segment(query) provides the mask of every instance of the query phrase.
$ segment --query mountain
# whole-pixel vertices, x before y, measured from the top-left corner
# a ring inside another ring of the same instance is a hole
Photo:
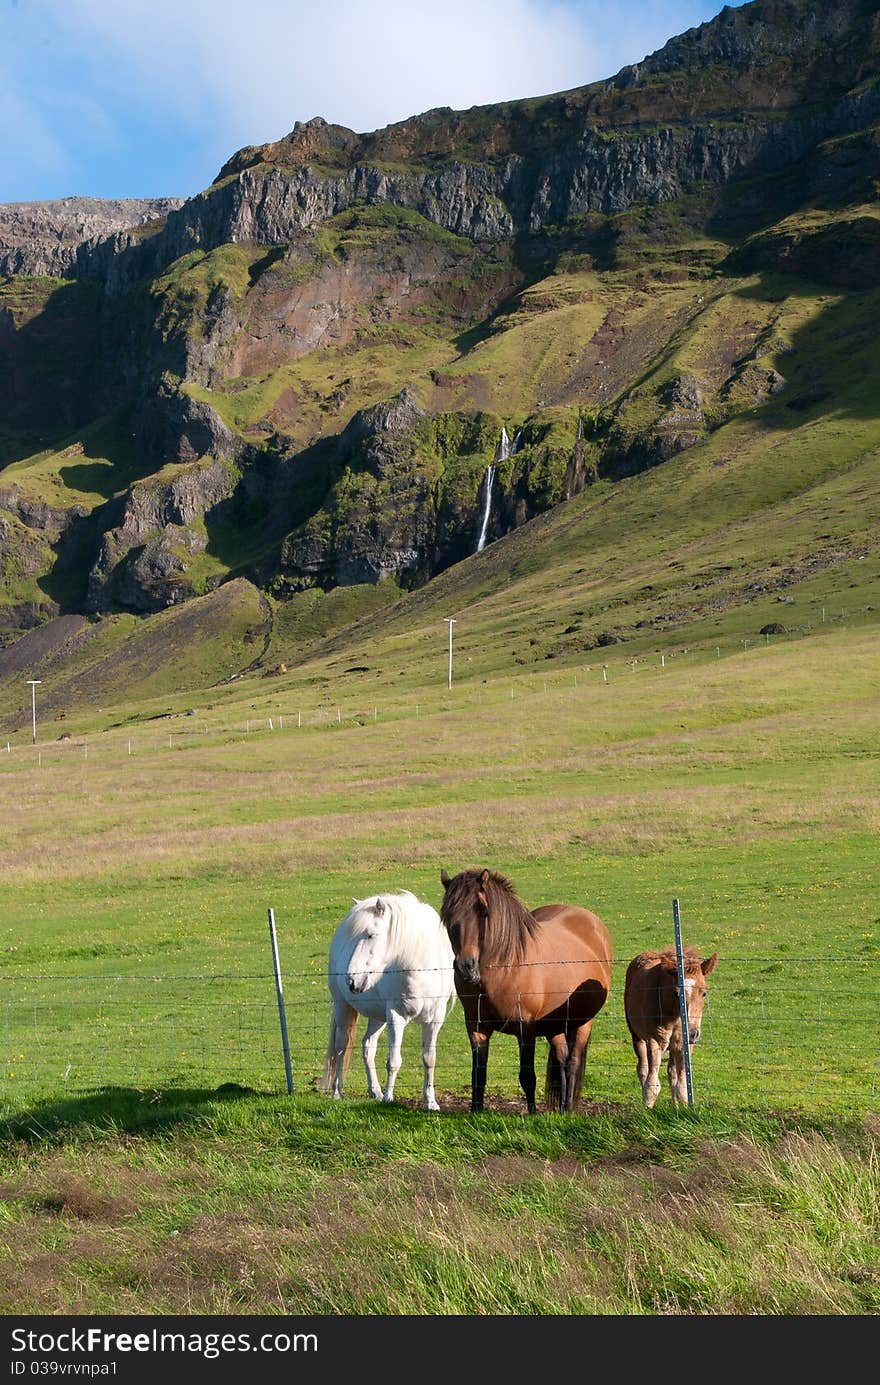
[[[880,444],[873,323],[880,276],[880,0],[755,0],[688,32],[611,79],[556,95],[457,112],[441,108],[366,135],[314,118],[278,142],[237,152],[207,190],[185,201],[97,203],[84,199],[0,207],[0,624],[9,659],[23,632],[160,616],[187,603],[203,614],[222,587],[250,592],[260,651],[233,640],[238,669],[276,652],[293,657],[310,639],[377,607],[413,612],[485,540],[493,553],[460,571],[485,572],[529,544],[531,566],[553,565],[542,515],[577,516],[584,546],[602,541],[595,514],[628,506],[634,523],[646,522],[642,500],[686,494],[699,467],[734,516],[745,493],[754,514],[818,480],[802,457],[819,446],[845,470]],[[799,530],[797,553],[765,513],[780,550],[761,559],[797,572],[835,548],[827,517]],[[863,541],[849,531],[838,561],[848,564]],[[713,500],[703,507],[722,536],[726,511]],[[319,603],[329,618],[300,622]],[[646,535],[633,531],[625,543],[644,549]]]

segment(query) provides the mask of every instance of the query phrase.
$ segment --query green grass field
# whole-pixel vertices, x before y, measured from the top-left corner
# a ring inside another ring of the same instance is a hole
[[[686,942],[721,954],[694,1076],[701,1098],[741,1104],[873,1109],[877,1098],[876,966],[877,632],[870,625],[716,654],[679,654],[633,665],[622,657],[538,677],[530,673],[392,692],[393,678],[333,697],[299,673],[249,682],[246,691],[207,707],[0,752],[0,774],[9,804],[3,843],[8,889],[0,907],[0,965],[7,989],[0,1088],[10,1110],[33,1098],[101,1085],[244,1082],[270,1092],[284,1082],[266,916],[276,910],[297,1087],[307,1087],[322,1071],[328,1017],[325,966],[329,936],[354,896],[407,887],[439,906],[439,871],[478,862],[509,873],[528,905],[565,899],[586,904],[604,917],[614,939],[617,986],[594,1031],[588,1069],[590,1099],[619,1103],[638,1095],[621,1006],[622,970],[634,952],[672,942],[672,898],[680,898]],[[440,1038],[439,1087],[461,1097],[469,1082],[469,1055],[460,1014],[453,1013]],[[515,1044],[500,1036],[493,1045],[489,1089],[515,1097]],[[409,1034],[401,1095],[421,1091],[416,1032]],[[356,1065],[350,1090],[365,1089]]]
[[[601,664],[467,676],[446,687],[445,626],[419,668],[350,675],[337,690],[320,662],[272,679],[237,679],[197,706],[155,719],[157,702],[97,713],[67,741],[17,741],[0,759],[4,798],[0,965],[3,984],[0,1149],[0,1312],[182,1314],[873,1314],[880,1310],[877,1003],[877,626],[836,624],[799,638],[631,663],[613,647]],[[524,1116],[511,1037],[493,1039],[485,1115],[468,1114],[469,1050],[458,1006],[441,1032],[436,1076],[441,1115],[422,1113],[418,1034],[409,1028],[394,1107],[370,1103],[357,1051],[341,1103],[312,1090],[322,1068],[328,1025],[327,942],[354,895],[406,887],[439,905],[439,872],[476,861],[509,872],[529,905],[561,898],[590,904],[609,924],[617,961],[611,998],[595,1024],[581,1113]],[[672,942],[672,897],[680,898],[685,941],[721,954],[693,1063],[695,1108],[674,1110],[665,1089],[652,1113],[643,1111],[621,1009],[622,964],[637,950]],[[286,1093],[266,912],[276,910],[295,1093]]]

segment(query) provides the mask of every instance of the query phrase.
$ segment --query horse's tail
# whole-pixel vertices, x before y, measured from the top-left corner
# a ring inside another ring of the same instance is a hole
[[[337,1027],[336,1013],[335,1008],[331,1015],[329,1036],[323,1075],[319,1083],[319,1090],[326,1093],[332,1090],[337,1072],[337,1047],[336,1043]],[[342,1054],[342,1070],[343,1076],[348,1070],[355,1041],[358,1011],[351,1007],[347,1007],[345,1019],[345,1044]]]
[[[562,1073],[553,1047],[549,1044],[545,1082],[545,1103],[549,1111],[560,1111],[562,1103]],[[569,1110],[575,1111],[581,1096],[585,1071],[588,1043],[582,1050],[577,1071],[573,1075],[571,1092],[569,1096]]]

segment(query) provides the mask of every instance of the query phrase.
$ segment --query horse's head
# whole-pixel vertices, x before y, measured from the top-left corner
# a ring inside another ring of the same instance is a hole
[[[485,923],[489,910],[486,888],[489,877],[489,871],[464,871],[452,879],[443,868],[440,877],[444,888],[444,898],[440,912],[441,919],[447,931],[454,954],[455,966],[467,982],[474,984],[481,982],[480,957]]]
[[[348,963],[347,984],[352,994],[361,994],[375,984],[382,972],[387,952],[391,908],[387,901],[380,896],[362,901],[355,901],[352,920],[353,935],[356,941]]]
[[[714,968],[718,960],[718,954],[714,953],[707,958],[700,960],[698,953],[693,965],[688,958],[684,981],[687,1000],[688,1028],[688,1037],[691,1044],[696,1043],[700,1036],[702,1016],[707,996],[707,989],[705,979]],[[676,983],[676,995],[679,988]]]

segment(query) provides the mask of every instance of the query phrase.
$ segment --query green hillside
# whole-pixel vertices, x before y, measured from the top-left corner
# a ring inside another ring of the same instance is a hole
[[[844,4],[834,24],[820,15],[799,31],[777,0],[755,0],[673,41],[638,69],[574,93],[461,114],[433,112],[368,138],[314,121],[277,144],[237,155],[217,182],[112,260],[71,281],[14,275],[0,284],[0,721],[10,735],[26,723],[22,670],[43,678],[46,712],[69,715],[175,695],[192,699],[232,677],[378,662],[415,686],[434,677],[429,635],[454,613],[469,678],[600,658],[628,662],[677,645],[705,649],[807,633],[835,618],[871,622],[876,588],[880,247],[873,5]],[[227,195],[297,199],[306,185],[329,206],[283,234],[253,206],[252,239],[233,234]],[[570,210],[590,170],[619,208]],[[346,168],[380,182],[338,211]],[[711,93],[736,90],[746,104],[734,120],[712,107]],[[837,75],[811,87],[808,77],[833,52]],[[475,207],[465,230],[454,230],[456,197]],[[768,116],[767,92],[774,83],[784,110]],[[432,201],[422,192],[426,166],[437,170]],[[178,223],[196,247],[176,254]],[[459,169],[458,193],[443,191],[450,167]],[[485,512],[487,547],[475,552]]]
[[[34,648],[27,676],[47,675],[45,696],[66,709],[138,700],[154,691],[191,695],[255,665],[253,677],[281,663],[294,667],[337,653],[353,663],[387,661],[389,650],[409,681],[433,678],[432,636],[447,615],[457,615],[462,677],[554,667],[549,661],[628,660],[679,645],[706,647],[757,638],[768,623],[798,635],[840,615],[865,623],[876,619],[878,544],[876,353],[873,331],[878,292],[841,293],[797,281],[754,276],[713,284],[687,321],[619,399],[613,427],[634,432],[653,424],[669,379],[698,375],[708,395],[725,331],[747,330],[754,343],[734,382],[750,401],[685,452],[642,473],[617,480],[600,476],[580,494],[554,507],[406,595],[391,582],[294,593],[284,601],[266,597],[260,614],[252,582],[236,585],[251,592],[251,624],[261,636],[243,644],[232,619],[220,646],[208,644],[204,613],[215,610],[221,592],[149,617],[111,616],[89,625],[75,659],[61,660],[52,643],[52,621],[0,656],[0,685],[6,730],[14,729],[26,708],[19,669],[28,644]],[[37,495],[59,485],[53,459],[45,455],[11,469]],[[766,398],[748,382],[749,373],[784,372],[785,385]],[[554,405],[553,428],[574,438],[573,410]],[[190,631],[183,653],[164,633],[170,623]],[[88,466],[98,504],[100,461]],[[512,337],[532,329],[529,323],[508,328]],[[590,424],[596,437],[603,426],[598,411]]]

